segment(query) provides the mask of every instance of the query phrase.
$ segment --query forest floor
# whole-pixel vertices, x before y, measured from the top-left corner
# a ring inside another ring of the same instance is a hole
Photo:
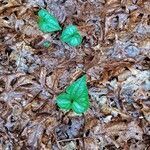
[[[0,150],[100,150],[150,150],[150,0],[0,0]],[[84,74],[87,76],[87,83],[90,100],[90,108],[82,115],[77,115],[71,111],[67,112],[61,110],[55,105],[56,96],[65,90],[65,88],[78,78]],[[72,24],[76,25],[80,31],[83,38],[82,44],[78,47],[71,47],[66,44],[61,42],[60,37],[61,32],[50,34],[42,33],[39,29],[37,23],[37,13],[41,8],[45,8],[54,15],[59,21],[62,27]],[[43,43],[48,40],[51,44],[49,48],[44,48]]]

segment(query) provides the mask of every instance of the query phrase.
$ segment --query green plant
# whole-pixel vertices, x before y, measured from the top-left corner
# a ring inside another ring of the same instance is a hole
[[[49,41],[45,41],[43,44],[43,45],[45,48],[49,48],[50,46],[51,45]]]
[[[56,102],[58,106],[62,109],[66,110],[70,110],[71,109],[78,114],[84,113],[89,107],[89,100],[88,91],[86,83],[86,77],[85,75],[83,76],[74,82],[68,87],[67,86],[66,91],[65,93],[61,93],[61,94],[57,96]]]
[[[65,29],[64,29],[62,33],[61,38],[62,41],[67,43],[68,45],[72,46],[76,46],[80,45],[82,41],[82,37],[79,32],[76,26],[72,25],[67,26]]]
[[[59,24],[57,19],[56,19],[54,15],[50,14],[47,10],[43,9],[41,9],[40,11],[39,9],[38,15],[39,19],[38,20],[38,25],[41,31],[46,32],[44,33],[58,31],[62,29]]]

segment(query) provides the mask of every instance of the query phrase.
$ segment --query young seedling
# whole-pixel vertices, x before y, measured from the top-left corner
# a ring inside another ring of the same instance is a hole
[[[70,25],[68,26],[64,29],[62,33],[61,38],[62,41],[67,43],[69,45],[75,47],[75,46],[79,46],[80,45],[82,41],[82,37],[79,32],[76,26],[74,25]]]
[[[46,33],[48,32],[52,32],[62,30],[62,29],[59,24],[58,21],[55,16],[51,14],[45,9],[41,9],[40,11],[39,9],[38,15],[39,19],[38,20],[38,25],[41,31]]]
[[[90,103],[89,105],[89,100],[88,91],[86,83],[86,77],[85,75],[83,76],[74,82],[68,87],[66,88],[66,92],[62,93],[61,94],[57,96],[56,102],[58,106],[62,109],[66,110],[70,110],[72,109],[75,113],[79,114],[83,113],[88,110]]]
[[[49,41],[45,41],[43,44],[43,45],[45,48],[49,48],[50,46],[51,45]]]

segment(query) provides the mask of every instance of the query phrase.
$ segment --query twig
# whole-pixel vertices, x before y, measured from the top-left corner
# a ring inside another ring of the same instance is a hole
[[[82,139],[83,137],[79,138],[77,138],[67,139],[59,140],[57,141],[58,143],[63,142],[72,141]]]

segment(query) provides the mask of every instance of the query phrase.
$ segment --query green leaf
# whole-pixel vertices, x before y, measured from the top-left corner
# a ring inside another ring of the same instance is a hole
[[[78,114],[84,113],[86,110],[87,112],[87,110],[89,107],[89,102],[88,101],[80,102],[74,101],[72,105],[72,110]]]
[[[85,75],[83,76],[70,85],[66,90],[66,92],[70,95],[71,99],[73,99],[74,100],[72,106],[72,110],[75,112],[79,114],[84,112],[88,109],[89,105],[88,89],[87,88],[86,81],[86,77]]]
[[[71,109],[78,114],[84,113],[89,107],[90,104],[89,103],[88,91],[86,83],[86,77],[85,75],[83,76],[74,82],[66,89],[66,93],[63,93],[58,96],[56,102],[57,104],[60,108],[68,110]]]
[[[87,97],[88,96],[88,92],[86,82],[86,76],[85,75],[83,76],[71,84],[66,90],[66,92],[70,95],[72,99],[76,99],[76,100],[80,97]]]
[[[59,107],[66,110],[72,109],[71,108],[72,105],[70,95],[66,94],[67,93],[63,93],[61,94],[60,94],[57,98],[56,102]]]
[[[82,41],[82,37],[79,32],[76,26],[72,25],[67,26],[65,29],[64,29],[62,33],[61,38],[62,41],[67,43],[68,45],[76,47],[74,46],[76,46],[80,45]]]
[[[38,25],[41,31],[46,32],[44,33],[48,32],[52,32],[61,30],[61,28],[59,24],[57,19],[56,19],[54,15],[50,14],[47,10],[43,9],[39,10],[38,14],[39,18],[38,21]]]

